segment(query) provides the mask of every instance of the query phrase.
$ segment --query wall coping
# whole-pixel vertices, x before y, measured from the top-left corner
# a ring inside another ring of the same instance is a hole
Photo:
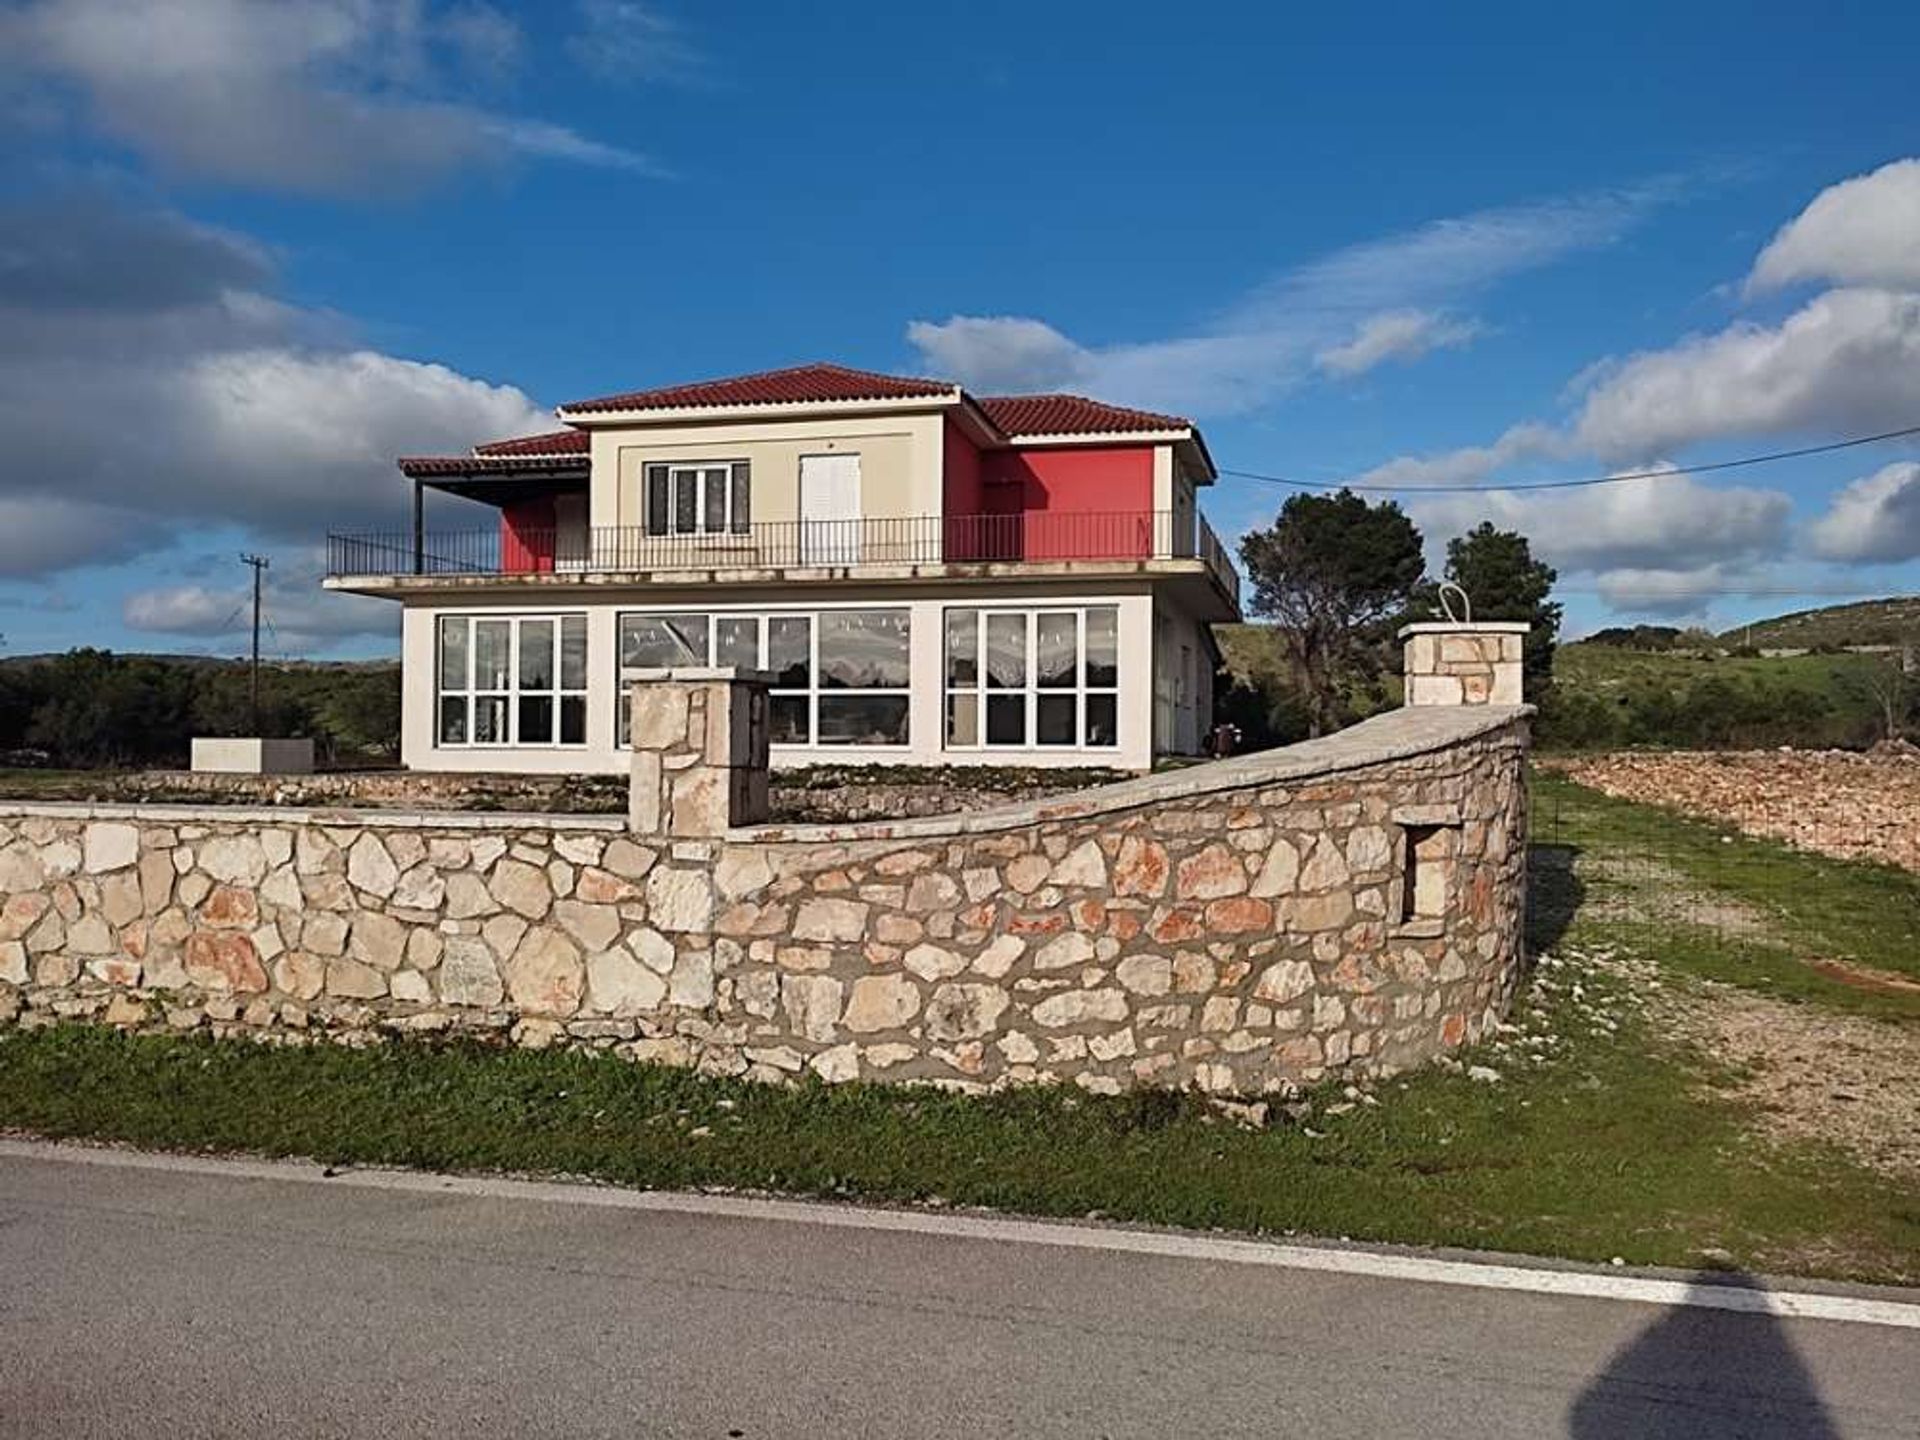
[[[1463,622],[1430,621],[1408,623],[1397,630],[1397,638],[1404,639],[1412,635],[1427,634],[1527,634],[1531,627],[1529,622],[1507,621],[1469,621]]]
[[[979,811],[908,820],[809,825],[739,827],[726,832],[728,841],[763,843],[818,843],[952,837],[1011,830],[1042,822],[1084,818],[1247,787],[1304,780],[1436,752],[1508,728],[1536,713],[1532,705],[1411,706],[1389,711],[1332,734],[1283,747],[1102,786],[1070,797],[1017,801]]]
[[[354,826],[371,828],[484,830],[521,829],[628,834],[626,816],[466,810],[392,810],[333,807],[287,807],[252,805],[110,802],[41,802],[0,800],[0,821],[28,818],[131,821],[186,824],[247,823],[276,826]]]

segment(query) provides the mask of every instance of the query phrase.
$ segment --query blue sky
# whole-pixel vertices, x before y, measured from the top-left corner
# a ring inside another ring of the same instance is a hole
[[[1484,516],[1525,530],[1559,567],[1573,631],[1633,618],[1717,625],[1836,598],[1920,589],[1920,445],[1899,441],[1762,468],[1543,495],[1499,491],[1498,484],[1702,462],[1920,424],[1920,152],[1910,71],[1920,14],[1869,6],[1439,6],[789,5],[563,0],[537,6],[355,0],[0,0],[0,148],[0,628],[14,654],[79,644],[231,653],[244,644],[241,548],[274,556],[273,649],[349,656],[393,649],[391,608],[317,593],[317,543],[329,527],[403,520],[406,490],[390,459],[539,427],[552,404],[600,392],[819,359],[961,379],[977,389],[1065,388],[1194,416],[1222,467],[1316,480],[1486,487],[1401,496],[1435,547]],[[1267,522],[1288,490],[1230,477],[1207,506],[1223,532]]]

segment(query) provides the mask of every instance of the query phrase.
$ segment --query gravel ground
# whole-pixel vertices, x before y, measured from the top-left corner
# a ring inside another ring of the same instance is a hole
[[[1920,752],[1788,751],[1625,753],[1543,759],[1543,764],[1577,782],[1624,800],[1663,805],[1730,823],[1751,834],[1773,837],[1796,847],[1844,859],[1881,861],[1920,873]]]

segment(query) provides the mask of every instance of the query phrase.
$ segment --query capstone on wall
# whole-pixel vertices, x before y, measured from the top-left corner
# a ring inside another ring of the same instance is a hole
[[[1329,1072],[1400,1069],[1481,1034],[1505,1012],[1522,956],[1527,717],[1523,707],[1435,707],[1401,710],[1309,744],[974,815],[888,824],[745,830],[704,838],[633,835],[618,818],[432,814],[382,816],[210,807],[17,806],[0,811],[0,1019],[28,1025],[83,1018],[128,1027],[355,1039],[422,1032],[480,1033],[530,1045],[568,1043],[734,1075],[925,1080],[967,1087],[1059,1080],[1105,1092],[1145,1084],[1253,1094],[1311,1081]]]

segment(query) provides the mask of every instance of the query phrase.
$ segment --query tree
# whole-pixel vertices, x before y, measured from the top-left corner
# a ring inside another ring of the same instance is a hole
[[[1272,528],[1244,536],[1239,549],[1252,584],[1252,612],[1275,620],[1306,705],[1309,733],[1321,735],[1345,722],[1356,687],[1374,680],[1380,673],[1385,626],[1406,611],[1425,572],[1419,531],[1396,503],[1373,504],[1345,489],[1331,495],[1298,493],[1286,501]]]
[[[1558,572],[1532,557],[1527,537],[1516,532],[1497,530],[1491,522],[1486,522],[1447,543],[1446,578],[1467,591],[1475,620],[1526,621],[1531,627],[1524,641],[1523,674],[1526,695],[1531,701],[1543,698],[1551,684],[1553,657],[1563,612],[1562,605],[1549,599]]]

